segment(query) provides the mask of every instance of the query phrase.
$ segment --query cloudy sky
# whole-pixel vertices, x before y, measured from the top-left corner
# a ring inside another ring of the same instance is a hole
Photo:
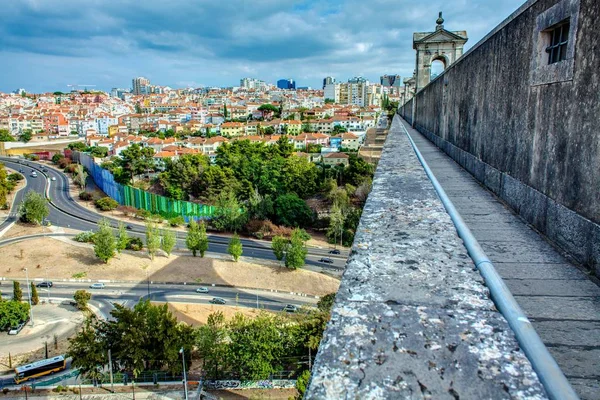
[[[67,84],[95,85],[102,90],[118,87],[130,88],[133,76],[146,76],[154,84],[176,87],[221,86],[237,86],[241,77],[253,77],[273,82],[280,78],[294,78],[299,86],[319,87],[324,76],[332,76],[344,81],[358,74],[376,82],[381,74],[411,75],[414,68],[413,31],[433,31],[438,11],[443,10],[446,30],[467,30],[469,38],[467,48],[471,46],[522,4],[524,0],[455,0],[450,3],[442,0],[419,1],[411,0],[127,0],[1,0],[0,25],[0,91],[7,92],[21,87],[33,92],[67,90]]]

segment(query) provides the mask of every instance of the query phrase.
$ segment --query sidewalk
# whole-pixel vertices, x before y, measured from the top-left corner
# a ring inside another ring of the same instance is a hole
[[[512,293],[572,385],[582,399],[600,399],[600,288],[556,249],[490,192],[479,184],[472,175],[463,169],[441,150],[405,122],[401,120],[434,174],[507,285]]]

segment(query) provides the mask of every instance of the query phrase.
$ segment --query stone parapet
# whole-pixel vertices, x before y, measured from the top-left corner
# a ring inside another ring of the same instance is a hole
[[[546,399],[546,393],[503,316],[497,311],[482,278],[475,268],[449,217],[400,127],[399,119],[395,116],[374,178],[372,191],[365,206],[352,250],[323,340],[316,359],[307,399],[375,399],[423,398],[440,399],[477,398],[496,399],[513,398]]]

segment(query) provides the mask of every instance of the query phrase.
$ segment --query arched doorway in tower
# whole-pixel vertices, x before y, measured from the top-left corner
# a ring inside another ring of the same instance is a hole
[[[446,60],[443,58],[439,57],[432,60],[431,64],[430,73],[430,80],[434,79],[445,70],[446,66]]]

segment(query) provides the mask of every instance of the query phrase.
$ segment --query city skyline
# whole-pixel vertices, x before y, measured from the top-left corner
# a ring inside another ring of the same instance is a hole
[[[265,1],[250,7],[243,2],[191,5],[179,0],[166,10],[159,2],[149,1],[139,5],[130,1],[113,4],[90,3],[84,7],[73,1],[24,1],[10,0],[0,18],[3,29],[0,54],[6,62],[0,67],[0,91],[9,92],[21,87],[31,92],[66,91],[68,84],[88,84],[106,92],[113,87],[128,87],[133,77],[144,76],[156,84],[176,88],[210,86],[238,86],[240,78],[253,77],[274,84],[281,78],[293,78],[299,86],[321,87],[323,78],[330,75],[342,82],[354,76],[362,76],[375,83],[383,73],[393,73],[406,77],[412,75],[414,67],[414,52],[411,44],[413,32],[433,30],[438,11],[443,10],[447,29],[463,29],[468,31],[470,39],[466,46],[467,50],[522,4],[522,0],[509,0],[492,4],[485,1],[458,1],[450,10],[441,0],[425,5],[383,0],[367,5],[354,0],[338,1],[325,5],[311,2]]]

